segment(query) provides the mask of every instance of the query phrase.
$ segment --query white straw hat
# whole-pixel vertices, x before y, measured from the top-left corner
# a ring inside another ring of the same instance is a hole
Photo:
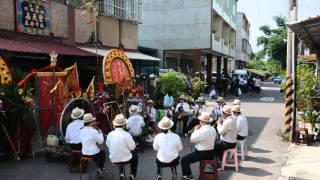
[[[171,128],[174,124],[174,122],[170,119],[167,117],[163,117],[161,121],[158,123],[158,127],[163,130],[166,130],[171,129]]]
[[[238,99],[234,99],[233,104],[234,105],[239,105],[240,106],[241,105],[241,101]]]
[[[196,102],[205,103],[205,98],[202,96],[198,97],[198,99],[196,101]]]
[[[222,112],[223,112],[227,114],[231,114],[231,107],[232,106],[227,105],[223,106]]]
[[[72,119],[76,119],[81,118],[84,114],[84,110],[77,107],[73,109],[72,112],[71,117]]]
[[[95,119],[91,113],[86,113],[85,115],[84,113],[83,119],[84,123],[88,123],[93,121],[97,119],[96,118]]]
[[[198,118],[198,120],[205,122],[211,123],[213,120],[210,116],[210,113],[206,112],[202,112]]]
[[[222,97],[217,97],[219,98],[215,101],[220,102],[224,102],[224,98]]]
[[[119,114],[117,115],[116,115],[114,120],[112,121],[113,125],[118,126],[122,126],[126,124],[126,118],[122,115],[124,114]]]
[[[241,109],[239,105],[234,105],[232,108],[232,112],[236,112],[241,113]]]
[[[129,109],[129,113],[133,115],[139,113],[139,107],[135,105],[131,105]]]
[[[185,95],[182,95],[178,98],[180,99],[184,99],[185,100],[186,99]]]

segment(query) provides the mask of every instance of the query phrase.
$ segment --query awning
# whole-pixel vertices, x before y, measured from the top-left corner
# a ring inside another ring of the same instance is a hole
[[[23,41],[1,38],[0,36],[0,50],[16,52],[27,53],[46,54],[50,54],[54,50],[57,54],[75,56],[95,56],[95,54],[90,52],[79,49],[77,47],[68,45],[52,43],[48,43],[33,41]]]
[[[138,51],[134,52],[126,51],[124,51],[128,58],[132,60],[138,60],[155,61],[160,61],[160,59],[155,57],[150,56],[142,53]],[[111,51],[111,49],[98,49],[86,47],[78,47],[79,49],[92,53],[96,53],[101,56],[103,56],[103,57]]]

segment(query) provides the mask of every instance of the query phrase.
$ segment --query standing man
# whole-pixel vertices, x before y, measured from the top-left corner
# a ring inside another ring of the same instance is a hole
[[[175,111],[175,113],[178,113],[178,117],[180,116],[183,120],[183,134],[185,135],[187,132],[187,127],[189,115],[190,106],[189,104],[185,102],[185,95],[181,95],[179,98],[179,102],[176,106]]]
[[[81,151],[82,147],[81,140],[81,129],[84,125],[84,123],[82,119],[82,117],[84,114],[84,110],[77,107],[72,110],[71,118],[73,119],[73,122],[68,125],[66,131],[65,139],[66,143],[70,145],[71,150]],[[74,155],[72,154],[70,158],[71,163],[72,167],[78,167],[80,160],[78,155]]]
[[[215,149],[218,156],[221,161],[224,150],[228,149],[233,148],[236,146],[237,138],[236,140],[237,134],[237,120],[231,116],[231,108],[229,105],[225,105],[222,110],[223,116],[224,118],[223,123],[221,119],[218,119],[217,124],[217,128],[218,132],[220,135],[220,139],[215,146]]]
[[[129,177],[130,180],[134,180],[136,176],[137,172],[138,160],[138,156],[135,150],[136,145],[132,137],[129,133],[124,130],[125,124],[126,126],[126,121],[125,117],[121,114],[118,114],[112,122],[115,128],[115,130],[111,131],[108,135],[107,137],[106,144],[109,149],[109,157],[112,163],[116,163],[114,164],[121,163],[130,163],[131,168],[131,173]],[[120,169],[120,175],[122,179],[124,176],[124,169]]]
[[[260,93],[261,87],[261,80],[258,75],[255,79],[254,84],[256,92],[256,93]]]
[[[157,167],[157,180],[161,180],[161,168],[164,167],[171,167],[172,172],[173,176],[173,179],[177,177],[177,174],[176,167],[179,163],[179,153],[183,148],[180,137],[176,134],[171,132],[170,130],[174,124],[174,122],[168,118],[167,117],[163,117],[163,119],[158,123],[158,127],[161,129],[161,133],[157,134],[154,139],[153,146],[154,150],[157,151],[157,157],[156,161]]]
[[[244,140],[248,135],[248,125],[246,117],[243,115],[242,115],[240,106],[239,105],[235,105],[232,107],[232,111],[237,120],[237,140]]]
[[[174,100],[172,94],[171,90],[170,92],[169,90],[165,96],[164,95],[163,106],[165,108],[169,108],[171,109],[174,105]]]
[[[130,116],[127,122],[126,127],[129,131],[130,134],[133,138],[135,142],[139,145],[139,149],[143,152],[143,146],[142,133],[142,129],[145,125],[144,119],[143,118],[139,113],[139,107],[135,105],[131,105],[129,109],[129,112]]]
[[[195,143],[195,151],[183,157],[182,156],[181,163],[183,178],[185,180],[192,180],[193,178],[190,166],[191,163],[194,163],[203,160],[210,160],[214,159],[214,145],[216,137],[216,133],[215,129],[211,126],[212,119],[210,117],[210,113],[206,112],[204,112],[198,117],[200,124],[195,127],[194,131],[191,135],[190,139],[191,143]]]
[[[97,171],[98,176],[102,177],[103,167],[104,169],[105,157],[105,152],[99,149],[97,145],[98,144],[102,144],[104,140],[103,135],[101,130],[97,128],[98,123],[91,113],[88,113],[83,116],[84,126],[81,130],[82,153],[82,156],[87,157],[93,158],[96,163],[98,168]]]

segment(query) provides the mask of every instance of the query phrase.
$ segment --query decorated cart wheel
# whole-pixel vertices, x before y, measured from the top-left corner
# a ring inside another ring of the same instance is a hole
[[[64,137],[66,132],[66,127],[67,129],[68,124],[72,122],[71,114],[73,109],[76,107],[78,107],[85,110],[85,113],[92,113],[94,116],[94,113],[93,108],[88,100],[84,98],[76,98],[71,100],[65,105],[65,106],[61,114],[60,119],[60,131],[62,136]]]
[[[134,78],[134,71],[133,66],[130,60],[125,54],[124,52],[118,49],[113,49],[104,57],[103,64],[103,71],[104,79],[107,84],[115,83],[116,84],[122,84],[124,80],[125,81],[130,80],[133,76]]]
[[[4,59],[0,56],[0,84],[8,84],[12,82],[12,76],[8,67]]]

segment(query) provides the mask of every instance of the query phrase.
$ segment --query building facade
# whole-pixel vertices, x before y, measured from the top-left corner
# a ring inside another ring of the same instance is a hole
[[[157,49],[159,52],[159,57],[163,59],[162,67],[167,68],[171,68],[183,72],[195,72],[209,70],[220,72],[221,68],[226,72],[231,71],[236,53],[236,22],[237,0],[186,0],[182,1],[178,0],[154,0],[150,1],[144,1],[144,23],[139,25],[139,46]]]
[[[96,33],[94,33],[94,23],[88,14],[85,13],[80,0],[54,0],[48,1],[7,0],[1,1],[0,28],[0,55],[7,60],[9,65],[12,64],[19,66],[27,72],[36,66],[42,67],[48,64],[50,51],[55,51],[58,55],[58,64],[64,67],[73,64],[76,60],[81,74],[94,74],[101,70],[97,70],[97,66],[102,69],[100,64],[102,59],[105,54],[96,54],[96,52],[80,49],[84,47],[92,50],[96,46],[95,39],[95,35],[97,38],[97,45],[99,49],[108,50],[121,47],[130,57],[138,72],[139,66],[144,66],[144,62],[153,67],[149,69],[155,70],[153,66],[158,64],[158,60],[145,55],[138,51],[138,24],[142,22],[142,0],[110,0],[98,1],[97,6],[98,12]],[[21,63],[22,59],[25,63],[22,68]]]
[[[244,67],[245,63],[249,61],[251,56],[252,50],[250,43],[250,24],[245,14],[241,12],[238,12],[237,15],[237,32],[236,51],[236,55],[235,68],[240,69],[241,69]]]

